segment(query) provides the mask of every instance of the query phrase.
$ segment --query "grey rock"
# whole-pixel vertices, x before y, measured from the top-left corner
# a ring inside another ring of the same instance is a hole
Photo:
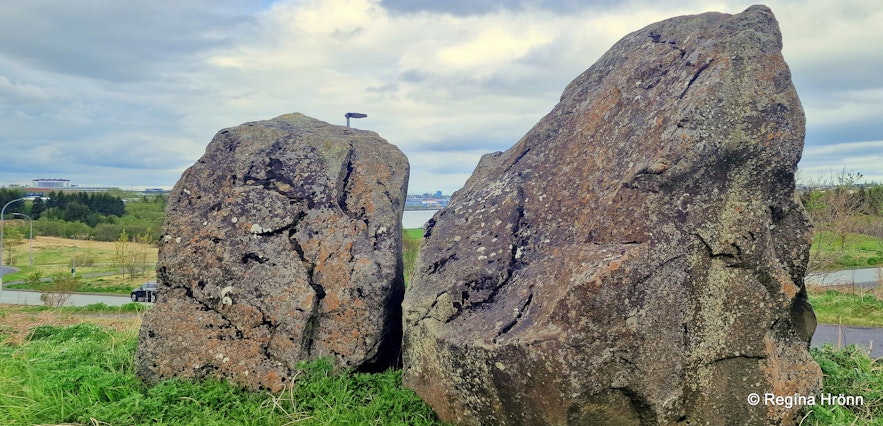
[[[157,273],[159,284],[158,303],[144,316],[136,358],[138,374],[148,382],[174,377],[227,379],[250,388],[281,389],[293,376],[297,363],[329,356],[338,369],[371,371],[392,365],[399,359],[401,336],[401,301],[404,291],[401,254],[401,220],[410,168],[404,154],[373,132],[331,125],[299,114],[288,114],[266,121],[253,122],[220,131],[208,146],[205,155],[184,173],[170,195],[160,246]]]
[[[412,283],[404,298],[404,383],[430,404],[443,420],[461,424],[513,425],[546,424],[794,424],[799,407],[749,405],[748,394],[815,395],[821,385],[821,371],[807,351],[816,322],[803,283],[812,232],[806,214],[794,198],[794,173],[802,150],[805,128],[804,114],[781,52],[781,33],[770,9],[755,5],[739,15],[712,13],[668,19],[627,35],[566,88],[558,105],[509,150],[484,157],[470,180],[428,224]]]

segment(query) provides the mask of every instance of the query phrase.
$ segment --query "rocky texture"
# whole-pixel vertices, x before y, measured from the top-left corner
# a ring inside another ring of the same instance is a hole
[[[565,89],[559,104],[510,150],[485,156],[468,182],[424,229],[426,238],[405,302],[404,383],[429,403],[444,420],[462,424],[792,424],[797,408],[747,404],[748,394],[815,395],[821,384],[821,372],[806,350],[816,324],[803,283],[811,232],[805,212],[794,200],[794,174],[802,149],[805,125],[803,112],[781,53],[781,34],[771,10],[757,5],[737,15],[716,13],[679,17],[656,23],[625,37]]]
[[[297,113],[252,123],[220,131],[206,149],[205,155],[186,171],[169,196],[157,270],[160,287],[157,304],[144,316],[136,358],[139,376],[150,382],[173,376],[198,378],[210,376],[228,379],[248,387],[277,390],[284,386],[297,362],[330,356],[338,368],[368,370],[383,368],[398,360],[401,340],[401,300],[404,292],[401,253],[401,221],[409,171],[406,156],[375,133],[331,125]]]

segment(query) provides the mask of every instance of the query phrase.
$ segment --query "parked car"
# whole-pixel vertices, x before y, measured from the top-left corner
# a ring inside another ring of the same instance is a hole
[[[156,300],[157,282],[148,282],[131,291],[131,300],[134,302],[142,301],[149,302],[155,302]]]

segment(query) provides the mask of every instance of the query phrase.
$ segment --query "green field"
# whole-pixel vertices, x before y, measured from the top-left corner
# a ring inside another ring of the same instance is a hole
[[[128,295],[130,290],[147,281],[155,280],[155,264],[157,260],[157,248],[152,245],[129,242],[123,251],[115,242],[88,241],[41,236],[34,239],[31,244],[26,240],[12,248],[12,266],[20,268],[20,271],[3,276],[4,288],[21,289],[37,289],[35,282],[24,282],[35,279],[35,273],[41,277],[48,279],[58,274],[69,275],[72,268],[76,268],[76,275],[80,277],[82,286],[79,291],[86,292],[97,292]],[[9,266],[8,258],[4,256],[4,265]],[[119,260],[122,253],[124,260]]]
[[[836,234],[829,232],[821,231],[815,233],[811,254],[819,263],[817,270],[826,271],[883,266],[883,238],[864,234],[852,233]]]
[[[826,324],[872,327],[883,327],[883,301],[879,297],[879,289],[866,293],[851,293],[846,291],[828,290],[821,288],[810,289],[809,299],[819,323]]]

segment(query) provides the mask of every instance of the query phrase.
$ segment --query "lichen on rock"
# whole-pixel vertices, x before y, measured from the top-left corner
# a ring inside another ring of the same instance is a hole
[[[404,304],[404,382],[430,404],[443,420],[461,424],[794,424],[798,407],[749,405],[748,394],[814,395],[821,386],[821,372],[807,351],[815,323],[803,282],[812,231],[804,211],[794,200],[794,174],[802,150],[805,127],[803,111],[781,52],[781,33],[770,9],[755,5],[738,15],[712,13],[668,19],[627,35],[566,88],[557,106],[508,151],[485,156],[468,182],[424,229],[426,236]]]
[[[157,274],[160,287],[158,302],[144,317],[136,358],[139,376],[150,382],[169,377],[219,377],[253,388],[280,389],[293,374],[296,363],[329,356],[339,370],[371,370],[384,368],[398,361],[401,340],[400,303],[404,291],[401,254],[401,220],[410,167],[402,152],[372,132],[331,125],[299,114],[289,114],[265,121],[252,122],[219,131],[196,164],[187,170],[170,194],[160,246]]]

